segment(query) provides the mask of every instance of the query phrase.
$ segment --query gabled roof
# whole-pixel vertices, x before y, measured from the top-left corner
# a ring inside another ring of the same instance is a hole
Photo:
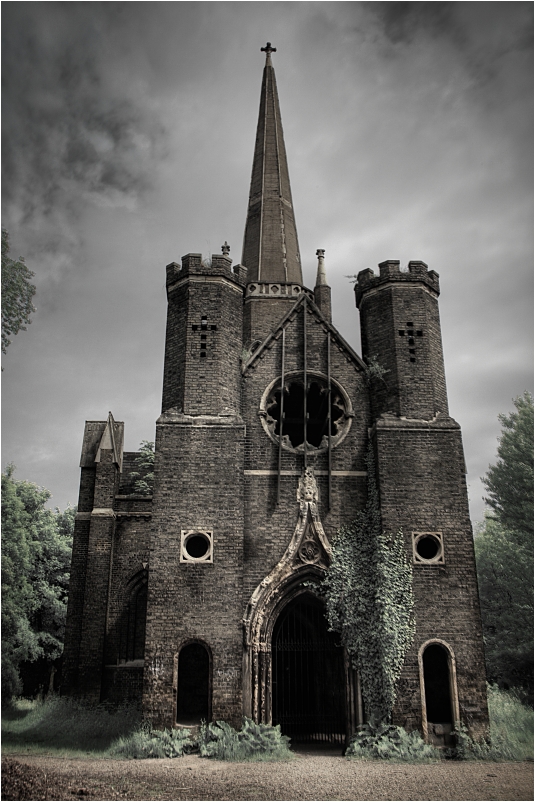
[[[80,467],[93,467],[95,462],[100,462],[101,454],[101,450],[113,450],[113,462],[117,464],[121,472],[122,470],[123,447],[124,429],[124,423],[115,421],[110,411],[106,421],[86,421]]]
[[[347,358],[354,363],[357,368],[364,370],[366,366],[362,359],[358,355],[344,339],[337,330],[325,317],[314,302],[313,302],[304,291],[292,306],[288,312],[281,320],[259,347],[250,355],[246,362],[242,364],[242,372],[245,376],[247,372],[276,339],[278,340],[282,332],[293,320],[299,308],[304,305],[308,306],[311,312],[321,323],[326,330],[328,330],[332,338],[341,350],[345,352]]]

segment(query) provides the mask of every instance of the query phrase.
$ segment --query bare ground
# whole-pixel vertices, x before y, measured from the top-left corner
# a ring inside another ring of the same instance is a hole
[[[190,756],[176,759],[142,760],[79,759],[21,755],[6,756],[2,761],[2,799],[7,800],[178,800],[509,800],[533,800],[533,763],[505,763],[444,761],[436,764],[410,765],[348,760],[340,756],[298,753],[293,761],[276,763],[227,763]]]

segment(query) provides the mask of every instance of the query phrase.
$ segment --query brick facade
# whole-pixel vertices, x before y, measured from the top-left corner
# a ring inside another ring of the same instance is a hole
[[[366,502],[366,451],[370,437],[375,450],[383,528],[403,531],[413,572],[417,630],[399,682],[394,720],[410,729],[420,728],[431,742],[447,744],[451,725],[459,717],[478,735],[487,725],[484,662],[475,567],[460,428],[448,413],[438,307],[439,277],[422,262],[411,262],[406,273],[392,260],[359,274],[355,288],[365,361],[355,354],[331,323],[330,289],[326,283],[322,250],[320,280],[314,292],[303,287],[284,149],[274,156],[272,136],[283,136],[269,51],[260,109],[274,118],[259,123],[244,255],[251,263],[233,267],[226,246],[206,264],[194,252],[167,266],[168,312],[161,416],[156,425],[153,497],[135,496],[131,476],[136,455],[122,452],[123,427],[112,419],[85,424],[79,507],[75,531],[65,653],[64,690],[94,700],[138,699],[155,726],[187,724],[191,711],[238,725],[243,714],[271,722],[282,675],[277,672],[274,640],[291,605],[312,595],[311,584],[328,566],[331,541],[340,527],[350,522]],[[281,203],[263,202],[278,173],[290,232],[291,276],[277,255]],[[364,717],[357,676],[345,659],[345,729],[350,730]],[[439,680],[447,712],[436,712],[431,689]],[[272,248],[259,248],[259,231],[270,232]],[[365,366],[371,360],[383,369],[373,375]],[[259,143],[268,128],[270,140],[262,151]],[[185,686],[193,701],[184,700]]]

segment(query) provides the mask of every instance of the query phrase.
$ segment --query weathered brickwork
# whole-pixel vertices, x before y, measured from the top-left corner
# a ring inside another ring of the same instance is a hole
[[[332,538],[366,506],[368,444],[373,443],[383,526],[386,531],[403,531],[413,575],[417,630],[399,681],[394,720],[410,729],[419,728],[431,742],[446,744],[458,716],[479,736],[487,724],[484,663],[475,566],[460,429],[448,412],[438,306],[439,276],[422,262],[412,261],[405,272],[394,259],[359,274],[355,288],[360,317],[363,360],[350,348],[331,323],[331,305],[322,250],[318,250],[318,280],[313,292],[303,285],[277,94],[268,44],[242,265],[232,266],[227,243],[209,261],[192,252],[166,267],[168,308],[161,415],[156,424],[153,496],[135,495],[135,453],[123,453],[123,424],[112,420],[87,422],[84,434],[78,515],[75,529],[62,689],[95,700],[138,700],[155,726],[173,727],[205,718],[224,719],[238,726],[244,713],[262,721],[283,720],[281,686],[297,689],[316,671],[314,649],[323,650],[329,638],[324,621],[316,638],[318,599],[313,585],[328,567]],[[332,647],[329,666],[292,693],[316,711],[308,732],[349,733],[364,717],[358,679],[339,647]],[[335,724],[323,709],[316,686],[328,683],[337,664],[343,710]],[[438,682],[441,689],[438,707],[432,697]],[[283,637],[286,615],[293,635]],[[284,649],[301,660],[281,656]]]

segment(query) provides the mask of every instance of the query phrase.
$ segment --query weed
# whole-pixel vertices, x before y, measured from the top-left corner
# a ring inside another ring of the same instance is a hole
[[[280,725],[274,726],[263,724],[257,724],[248,718],[244,718],[242,727],[240,731],[234,730],[227,722],[221,721],[209,724],[202,722],[198,741],[201,757],[230,761],[270,761],[291,759],[293,756],[289,748],[289,738],[281,734]]]
[[[416,762],[430,762],[439,758],[439,752],[434,747],[424,742],[419,732],[415,731],[408,733],[404,728],[384,723],[377,724],[369,723],[359,727],[358,731],[351,739],[346,752],[347,757]]]
[[[125,736],[121,736],[108,750],[109,757],[121,757],[133,759],[158,758],[173,758],[180,757],[185,754],[190,754],[197,749],[195,742],[191,740],[190,731],[186,729],[161,730],[153,730],[148,724]]]

